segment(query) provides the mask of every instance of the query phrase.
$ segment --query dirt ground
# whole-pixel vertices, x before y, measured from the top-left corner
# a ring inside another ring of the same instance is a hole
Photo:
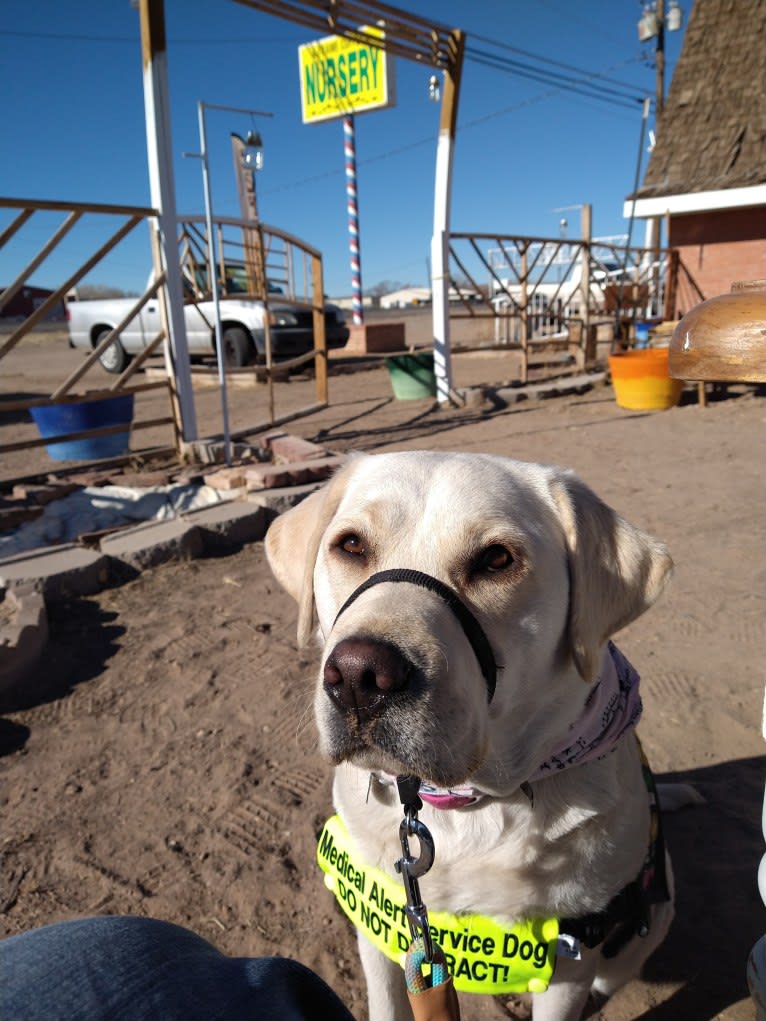
[[[295,647],[296,608],[269,575],[261,543],[233,555],[162,567],[99,595],[51,607],[51,640],[37,684],[10,702],[1,718],[0,924],[5,935],[72,916],[106,913],[148,914],[189,926],[232,955],[282,954],[296,957],[323,975],[361,1021],[367,1012],[353,933],[323,885],[314,860],[315,836],[331,809],[329,771],[318,755],[310,705],[317,653]],[[332,381],[333,406],[291,426],[293,432],[337,450],[442,449],[485,451],[571,466],[613,507],[669,544],[677,566],[673,585],[656,607],[620,635],[619,644],[643,675],[642,741],[660,779],[680,775],[698,786],[707,804],[667,817],[666,831],[677,875],[678,915],[668,938],[645,972],[592,1017],[608,1021],[669,1021],[677,1019],[744,1021],[753,1015],[745,984],[746,953],[766,926],[755,875],[764,848],[760,825],[766,751],[760,734],[764,656],[764,429],[766,402],[761,394],[743,387],[701,409],[692,392],[672,411],[649,414],[621,410],[607,386],[576,396],[497,407],[433,410],[429,402],[392,401],[385,371],[378,369]],[[508,1018],[512,1004],[502,998],[473,997],[462,1001],[466,1020]],[[457,370],[492,377],[489,363]]]

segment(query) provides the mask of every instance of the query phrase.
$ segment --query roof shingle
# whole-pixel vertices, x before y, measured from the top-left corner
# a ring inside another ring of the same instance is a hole
[[[696,0],[657,132],[657,140],[637,197],[644,198],[757,185],[766,182],[766,0]]]

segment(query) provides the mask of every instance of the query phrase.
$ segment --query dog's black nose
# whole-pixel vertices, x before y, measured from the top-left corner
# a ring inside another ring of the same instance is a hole
[[[328,657],[324,667],[324,686],[326,691],[341,708],[348,710],[362,710],[368,715],[382,709],[387,697],[407,687],[410,678],[415,667],[395,645],[370,639],[349,638],[339,642]]]

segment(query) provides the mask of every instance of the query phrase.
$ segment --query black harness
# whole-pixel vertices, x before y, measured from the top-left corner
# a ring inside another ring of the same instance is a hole
[[[602,911],[574,918],[560,920],[560,931],[579,940],[589,949],[603,944],[601,952],[605,958],[614,958],[634,936],[646,937],[650,930],[651,906],[671,900],[667,879],[665,848],[660,807],[655,780],[639,742],[643,775],[650,801],[650,837],[647,855],[638,876],[618,893]]]
[[[338,612],[335,622],[360,595],[375,585],[391,582],[405,582],[422,587],[438,595],[447,605],[459,622],[475,654],[486,683],[488,694],[488,702],[492,700],[496,687],[497,667],[493,651],[484,631],[476,618],[453,589],[430,575],[412,569],[391,569],[374,574],[353,591]]]

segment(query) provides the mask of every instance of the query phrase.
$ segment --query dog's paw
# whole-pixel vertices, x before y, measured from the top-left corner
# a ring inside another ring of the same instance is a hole
[[[519,994],[521,995],[495,996],[495,999],[511,1021],[529,1021],[532,1017],[532,998],[530,994]]]

